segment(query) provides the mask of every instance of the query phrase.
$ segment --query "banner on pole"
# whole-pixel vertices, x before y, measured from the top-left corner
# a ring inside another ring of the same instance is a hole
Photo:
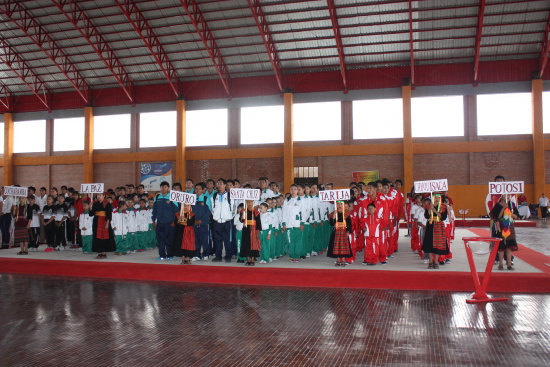
[[[321,201],[343,201],[350,200],[351,196],[350,190],[348,189],[339,189],[335,190],[329,190],[319,191],[320,202]]]
[[[23,197],[27,197],[28,195],[28,188],[26,187],[8,186],[4,186],[4,195],[9,196]]]
[[[144,187],[145,191],[160,191],[160,183],[163,181],[167,181],[171,187],[172,183],[172,162],[142,162],[140,168],[141,174],[141,178],[140,182]]]
[[[80,193],[85,194],[83,193],[89,194],[93,194],[104,193],[104,183],[90,183],[86,184],[81,184],[81,186]]]
[[[508,182],[489,182],[489,193],[492,194],[502,195],[505,194],[520,194],[524,193],[524,181],[510,181]]]
[[[196,194],[194,194],[183,192],[172,190],[170,192],[170,200],[176,202],[184,204],[193,205],[195,205],[196,201]]]
[[[231,188],[230,193],[230,198],[233,200],[250,200],[259,201],[261,197],[261,194],[259,189],[253,189],[235,188]]]
[[[446,178],[444,179],[433,180],[421,181],[414,181],[414,189],[415,193],[428,193],[437,192],[448,191],[448,182]]]

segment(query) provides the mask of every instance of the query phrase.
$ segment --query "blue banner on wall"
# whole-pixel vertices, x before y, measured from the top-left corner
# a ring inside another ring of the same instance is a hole
[[[144,162],[141,165],[141,182],[144,186],[146,191],[160,191],[160,183],[163,181],[167,181],[171,186],[172,182],[172,162],[152,162],[148,163]]]

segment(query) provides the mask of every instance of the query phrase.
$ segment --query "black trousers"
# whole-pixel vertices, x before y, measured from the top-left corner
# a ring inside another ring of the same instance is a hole
[[[46,242],[49,248],[50,247],[54,247],[56,240],[57,227],[54,220],[45,226],[45,228]]]
[[[540,207],[541,213],[541,218],[545,219],[547,216],[548,211],[548,207],[541,207],[543,206]]]
[[[34,248],[38,248],[40,239],[40,228],[35,227],[31,227],[30,229],[29,227],[29,247]]]
[[[12,218],[11,212],[6,214],[3,214],[0,218],[0,228],[2,236],[2,243],[4,244],[8,244],[10,240],[10,229]]]
[[[66,224],[65,222],[61,222],[59,226],[59,222],[56,222],[56,230],[55,245],[57,246],[61,245],[65,246],[67,245],[66,232]]]

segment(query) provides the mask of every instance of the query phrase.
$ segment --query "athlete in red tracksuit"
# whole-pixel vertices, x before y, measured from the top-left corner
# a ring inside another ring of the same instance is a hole
[[[376,209],[373,203],[367,205],[368,214],[364,221],[364,230],[366,243],[364,260],[363,265],[375,265],[379,260],[381,264],[386,264],[386,252],[382,242],[381,219],[376,216]]]
[[[359,227],[360,227],[360,223],[358,215],[358,209],[354,206],[353,202],[347,202],[346,205],[346,210],[350,215],[352,229],[349,235],[350,239],[350,244],[352,251],[352,256],[345,259],[347,263],[352,263],[356,260],[357,238],[356,233]]]
[[[389,212],[386,201],[383,194],[377,191],[377,183],[369,183],[367,186],[368,194],[363,203],[362,223],[361,226],[364,229],[366,225],[365,221],[366,221],[368,214],[368,205],[372,203],[375,207],[375,215],[380,221],[380,252],[382,252],[382,247],[385,254],[387,254],[388,244],[386,235],[389,219]]]

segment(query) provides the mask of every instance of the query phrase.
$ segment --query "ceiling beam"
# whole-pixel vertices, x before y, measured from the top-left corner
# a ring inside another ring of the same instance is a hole
[[[129,75],[116,55],[102,35],[85,13],[80,7],[75,0],[51,0],[54,4],[61,12],[73,25],[86,40],[105,64],[123,90],[131,103],[134,103],[133,89],[133,85]]]
[[[143,41],[160,68],[176,97],[180,97],[181,95],[180,87],[181,87],[177,72],[161,44],[155,33],[134,1],[135,0],[115,0],[115,1],[139,36]]]
[[[117,4],[149,50],[163,74],[168,81],[170,87],[176,97],[181,97],[180,82],[176,70],[167,55],[159,40],[143,14],[139,9],[133,0],[115,0],[116,4]]]
[[[251,11],[253,15],[269,57],[271,63],[273,68],[275,77],[280,91],[283,92],[283,77],[281,64],[277,52],[274,41],[267,22],[267,18],[265,17],[259,0],[247,0]]]
[[[344,92],[348,92],[347,75],[347,70],[345,60],[345,56],[341,38],[340,33],[340,28],[338,22],[336,7],[335,8],[334,0],[327,0],[327,4],[329,12],[333,30],[337,48],[338,52],[339,61],[344,90]]]
[[[484,0],[480,0],[478,15],[477,29],[475,45],[474,58],[474,84],[477,84],[478,78],[479,64],[481,44],[482,35],[484,18],[485,9],[486,1]]]
[[[230,86],[230,75],[220,50],[217,45],[212,33],[209,28],[205,18],[195,0],[180,0],[181,3],[194,26],[206,49],[209,54],[212,61],[227,95],[231,97]]]
[[[43,82],[9,44],[2,38],[0,38],[0,60],[10,68],[36,96],[39,100],[49,111],[50,109],[46,96],[48,92]]]
[[[545,70],[548,59],[550,48],[550,42],[549,38],[550,34],[550,10],[549,12],[548,19],[546,25],[543,38],[540,54],[539,61],[540,69],[539,74],[539,78],[542,78]]]
[[[31,39],[47,56],[67,79],[87,105],[89,103],[88,90],[88,86],[84,78],[63,51],[63,48],[58,45],[45,30],[23,6],[20,1],[10,0],[0,0],[0,12],[3,14]]]
[[[5,85],[1,82],[0,83],[0,105],[4,107],[7,111],[10,111],[10,95],[9,91]]]
[[[409,0],[409,32],[410,54],[410,70],[411,68],[410,75],[410,82],[411,86],[415,86],[415,79],[414,58],[414,46],[413,33],[412,4],[412,0]]]

